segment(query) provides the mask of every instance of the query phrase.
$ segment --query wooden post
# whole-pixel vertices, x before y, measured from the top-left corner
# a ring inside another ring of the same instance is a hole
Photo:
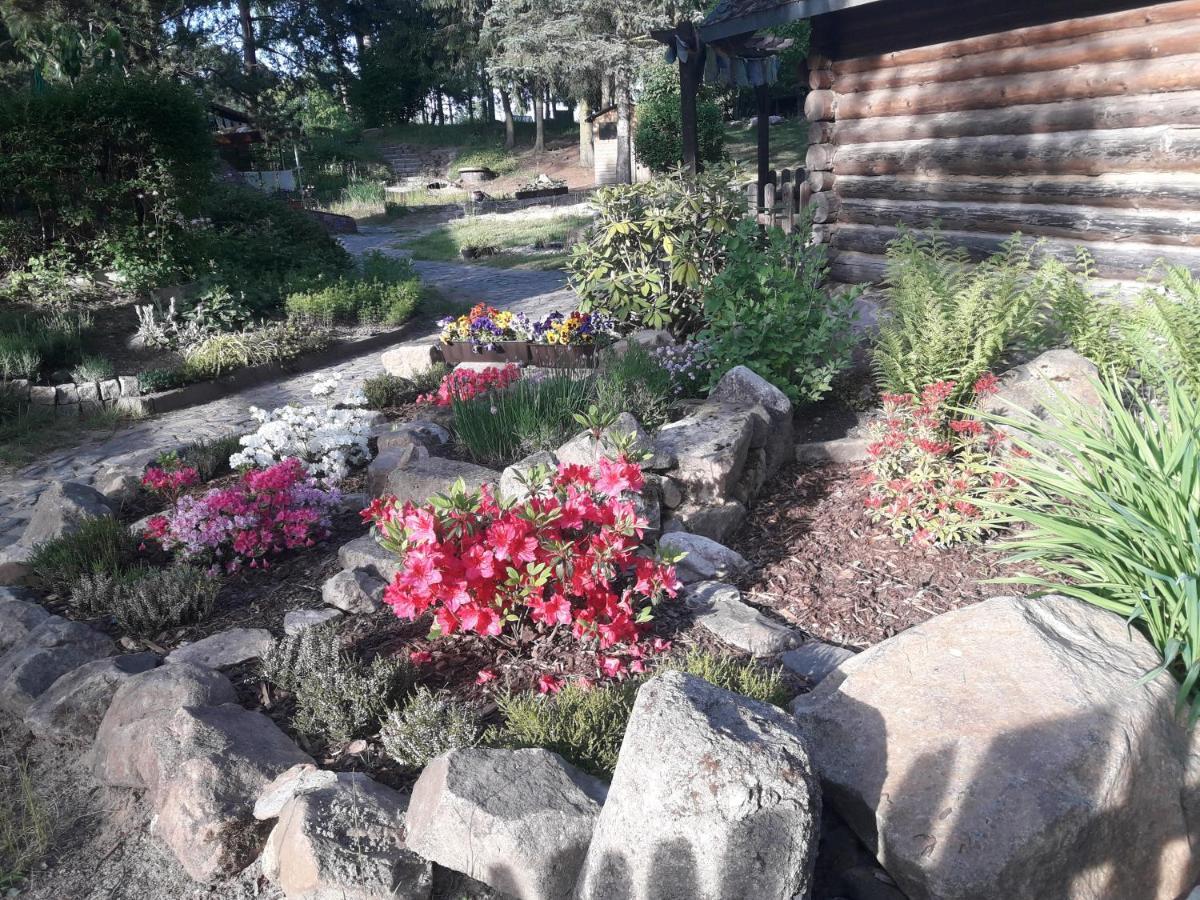
[[[698,146],[697,101],[700,80],[699,55],[694,49],[689,55],[687,62],[679,61],[681,112],[682,149],[682,160],[684,169],[692,174],[696,174],[701,168]]]
[[[770,163],[769,132],[770,125],[769,118],[769,85],[763,84],[754,87],[757,111],[757,176],[761,204],[764,185],[769,181]]]

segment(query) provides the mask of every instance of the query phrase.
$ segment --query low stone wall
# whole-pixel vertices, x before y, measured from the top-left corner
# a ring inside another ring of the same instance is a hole
[[[142,394],[137,376],[117,376],[106,380],[78,383],[69,383],[52,386],[33,385],[26,378],[0,382],[0,391],[39,408],[53,409],[56,415],[73,416],[97,414],[107,409],[115,408],[137,413],[146,412],[146,401]]]

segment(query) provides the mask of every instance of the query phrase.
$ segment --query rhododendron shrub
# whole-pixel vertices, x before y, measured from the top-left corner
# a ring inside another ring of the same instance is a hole
[[[171,501],[175,501],[184,489],[200,482],[198,470],[194,467],[188,466],[179,466],[169,467],[151,466],[146,471],[141,480],[142,486],[153,493],[159,494]]]
[[[375,414],[361,409],[341,409],[323,405],[299,406],[288,405],[269,412],[255,407],[250,408],[251,415],[260,424],[256,431],[238,439],[243,449],[229,458],[231,468],[272,466],[279,461],[292,458],[300,460],[310,474],[331,483],[338,481],[347,475],[351,467],[364,465],[372,459],[368,443],[371,424]]]
[[[1012,450],[1000,433],[974,418],[954,418],[946,403],[956,393],[954,382],[939,382],[925,388],[919,396],[908,394],[884,394],[884,416],[869,429],[869,472],[863,477],[869,488],[866,504],[874,522],[885,521],[898,539],[945,546],[962,540],[976,540],[995,527],[998,515],[980,503],[1000,501],[1008,497],[1015,482],[1002,470],[1004,455]],[[974,385],[977,398],[994,390],[995,379],[986,375]]]
[[[300,460],[288,459],[266,469],[249,471],[233,486],[211,490],[201,497],[182,497],[169,514],[152,517],[146,525],[146,536],[161,543],[162,547],[184,559],[198,561],[232,573],[248,564],[252,568],[269,566],[268,557],[293,549],[311,546],[330,535],[331,515],[342,500],[337,489],[321,489],[308,474]]]
[[[597,650],[597,674],[613,678],[641,669],[644,651],[639,641],[657,603],[676,594],[680,585],[670,562],[637,554],[647,522],[637,516],[632,492],[640,491],[644,481],[640,467],[626,457],[601,460],[595,468],[564,465],[535,484],[528,499],[506,504],[499,501],[487,486],[469,493],[460,481],[448,495],[435,497],[427,505],[399,504],[392,498],[376,501],[362,516],[375,524],[384,546],[399,554],[404,564],[383,597],[400,618],[412,620],[432,611],[436,635],[466,632],[495,637],[508,633],[523,641],[565,632]],[[554,692],[561,681],[546,674],[538,685],[543,692]]]
[[[502,367],[491,367],[480,370],[456,369],[445,375],[436,391],[428,394],[419,395],[416,402],[435,405],[441,407],[449,407],[456,401],[464,402],[491,391],[503,389],[520,378],[520,368],[514,364],[509,364]]]

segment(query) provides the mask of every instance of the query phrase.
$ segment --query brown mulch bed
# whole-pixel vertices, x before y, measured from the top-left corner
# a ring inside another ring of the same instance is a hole
[[[790,466],[779,473],[757,501],[750,515],[729,543],[756,566],[741,585],[746,600],[772,612],[819,639],[853,648],[867,647],[940,614],[990,597],[1023,592],[1021,586],[983,583],[1014,572],[999,562],[1003,554],[989,543],[940,549],[900,544],[882,524],[872,524],[864,508],[865,487],[858,483],[862,466],[828,465],[815,467]]]

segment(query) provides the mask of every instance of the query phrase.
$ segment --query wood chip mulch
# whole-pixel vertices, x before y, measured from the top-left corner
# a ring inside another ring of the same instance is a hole
[[[1016,574],[1000,562],[1004,555],[993,542],[939,549],[900,544],[882,524],[872,524],[864,508],[865,488],[858,483],[863,467],[852,465],[829,465],[813,467],[792,466],[781,471],[759,497],[747,520],[728,543],[756,566],[740,585],[747,601],[783,618],[818,639],[851,648],[865,648],[942,613],[995,596],[1022,593],[1022,586],[984,583],[989,579]]]

